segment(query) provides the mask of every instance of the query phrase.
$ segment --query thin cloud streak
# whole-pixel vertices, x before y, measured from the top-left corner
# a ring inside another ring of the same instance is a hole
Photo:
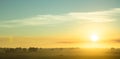
[[[76,44],[81,42],[77,42],[69,41],[59,41],[61,42],[57,42],[55,43],[66,44]]]

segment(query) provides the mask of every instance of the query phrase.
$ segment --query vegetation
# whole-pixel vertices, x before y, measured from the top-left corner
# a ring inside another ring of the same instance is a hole
[[[33,47],[27,48],[22,48],[18,47],[20,48],[0,48],[0,59],[119,59],[120,57],[120,50],[119,48],[115,49],[116,48],[106,49],[97,49],[99,48],[93,49],[87,49],[73,48],[37,48]],[[98,54],[100,53],[102,52],[102,54]]]

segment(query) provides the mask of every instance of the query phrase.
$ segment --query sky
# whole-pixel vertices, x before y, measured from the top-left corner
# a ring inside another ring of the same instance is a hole
[[[92,45],[96,45],[98,47],[104,47],[102,46],[109,47],[119,47],[120,41],[120,0],[0,0],[0,47],[28,47],[32,46],[37,47],[51,47],[49,48],[58,47],[85,47],[92,43]],[[93,44],[90,40],[90,36],[93,35],[93,34],[98,36],[99,38],[98,42]]]

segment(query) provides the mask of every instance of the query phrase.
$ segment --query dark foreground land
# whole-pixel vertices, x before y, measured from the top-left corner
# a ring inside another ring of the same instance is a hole
[[[110,48],[112,49],[107,49],[93,48],[95,49],[91,48],[93,49],[88,48],[90,49],[86,48],[88,49],[73,48],[27,48],[29,49],[25,48],[0,48],[0,59],[120,59],[120,49]]]

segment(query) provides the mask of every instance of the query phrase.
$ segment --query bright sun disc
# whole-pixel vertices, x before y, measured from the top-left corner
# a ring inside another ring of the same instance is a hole
[[[92,34],[94,35],[91,35],[91,39],[94,43],[95,42],[99,39],[97,35],[96,34]]]

